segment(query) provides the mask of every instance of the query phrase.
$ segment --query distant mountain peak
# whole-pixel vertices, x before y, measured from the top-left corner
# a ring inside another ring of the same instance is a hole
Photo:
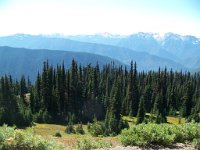
[[[145,32],[137,32],[139,33],[135,33],[128,36],[131,37],[136,37],[142,39],[153,39],[157,41],[160,41],[164,39],[164,35],[159,33]]]
[[[20,38],[29,37],[30,35],[29,34],[17,33],[18,34],[14,34],[14,36]]]
[[[104,37],[113,37],[113,35],[112,34],[108,32],[103,32],[105,33],[100,33],[96,35],[100,35]]]
[[[116,34],[112,34],[108,32],[102,32],[104,33],[100,33],[94,34],[94,36],[98,36],[106,38],[116,38],[123,37],[123,35]]]
[[[137,36],[143,38],[148,38],[153,36],[151,35],[153,34],[149,33],[140,32],[136,34]]]

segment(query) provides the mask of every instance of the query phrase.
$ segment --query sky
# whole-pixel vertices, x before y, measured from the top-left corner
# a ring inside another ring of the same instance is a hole
[[[200,0],[0,0],[0,35],[7,35],[20,33],[37,35],[38,34],[53,34],[57,33],[66,35],[89,34],[103,33],[108,32],[106,33],[125,35],[140,32],[150,32],[163,34],[168,32],[172,32],[183,35],[192,35],[200,37]]]

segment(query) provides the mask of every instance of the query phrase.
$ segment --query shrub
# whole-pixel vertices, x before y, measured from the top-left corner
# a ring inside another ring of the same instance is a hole
[[[128,121],[126,120],[120,119],[119,126],[120,130],[127,128],[128,130],[129,126]]]
[[[101,141],[93,141],[84,139],[83,141],[78,141],[77,143],[77,147],[76,145],[77,150],[86,150],[97,149],[104,148],[108,148],[112,146],[112,144],[107,142]]]
[[[7,150],[24,150],[28,149],[35,150],[52,150],[56,149],[57,150],[61,150],[65,148],[63,146],[58,144],[54,141],[48,141],[39,136],[34,135],[34,131],[31,129],[25,131],[27,132],[16,130],[12,127],[8,127],[5,125],[2,127],[0,127],[0,149]]]
[[[58,131],[53,135],[56,137],[62,137],[62,134]]]
[[[91,127],[91,123],[88,122],[87,125],[87,130],[89,131]]]
[[[72,124],[71,124],[67,125],[67,126],[65,130],[66,133],[69,134],[75,133],[75,132],[74,128]]]
[[[78,124],[76,128],[76,133],[80,134],[84,134],[85,133],[83,129],[82,124]]]
[[[106,134],[105,133],[105,126],[103,122],[97,121],[95,122],[94,123],[90,125],[89,130],[88,130],[92,136],[97,136],[95,137],[102,135]]]
[[[92,145],[91,142],[87,140],[82,140],[84,141],[78,141],[77,144],[76,148],[77,146],[77,150],[91,150],[92,149]]]
[[[196,138],[200,138],[200,124],[197,124],[192,123],[188,124],[179,125],[159,124],[145,124],[135,125],[128,129],[123,130],[120,136],[119,135],[122,144],[126,146],[129,145],[135,145],[142,146],[151,144],[166,145],[164,146],[169,145],[175,142],[180,142],[191,141]]]
[[[200,148],[200,138],[197,139],[195,138],[192,143],[194,144],[195,148],[199,150]]]
[[[14,128],[10,127],[8,127],[8,126],[4,124],[1,128],[0,126],[0,145],[1,145],[8,139],[12,138],[15,132]]]

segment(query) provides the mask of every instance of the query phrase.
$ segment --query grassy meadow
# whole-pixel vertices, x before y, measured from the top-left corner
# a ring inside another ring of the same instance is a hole
[[[111,143],[113,147],[119,145],[121,145],[121,143],[118,137],[119,136],[102,137],[94,137],[88,132],[87,125],[83,125],[83,127],[85,134],[81,135],[82,134],[69,134],[65,133],[66,126],[62,125],[46,124],[34,124],[36,125],[32,127],[35,133],[36,134],[41,136],[46,139],[51,140],[53,139],[59,143],[65,144],[64,145],[64,146],[72,149],[76,148],[77,143],[78,141],[82,141],[85,139],[89,140],[90,141],[101,141]],[[169,116],[167,118],[167,122],[170,124],[174,125],[183,124],[185,123],[185,118],[182,118]],[[128,121],[130,127],[136,123],[137,118],[135,117],[124,116],[123,119]],[[57,132],[61,133],[62,137],[56,137],[54,136],[56,132]],[[77,124],[73,127],[76,128]],[[30,128],[28,128],[24,130],[28,130]]]
[[[51,149],[55,149],[59,150],[64,149],[75,149],[86,150],[107,147],[113,147],[122,145],[126,146],[131,145],[145,146],[148,142],[153,142],[147,140],[154,138],[155,143],[159,141],[161,145],[168,143],[172,143],[181,137],[182,137],[182,143],[189,140],[185,137],[190,137],[189,142],[191,143],[196,140],[197,145],[199,144],[200,130],[195,128],[200,126],[199,124],[188,124],[188,127],[186,126],[184,118],[174,117],[167,116],[167,124],[155,125],[156,124],[138,125],[134,125],[137,119],[134,117],[123,116],[123,119],[128,121],[130,129],[125,129],[120,135],[116,136],[109,136],[105,137],[103,136],[93,137],[88,131],[87,125],[83,125],[84,134],[76,134],[78,133],[69,134],[65,133],[66,125],[46,124],[42,124],[34,123],[33,127],[29,127],[22,129],[15,129],[15,127],[10,127],[4,126],[0,127],[0,149],[8,150],[12,149],[9,145],[15,145],[14,149],[18,149],[20,150],[22,145],[32,145],[26,149],[47,149],[47,150]],[[155,128],[159,129],[157,134],[157,131],[154,136]],[[149,138],[150,139],[145,139],[147,133]],[[78,125],[74,125],[75,130]],[[141,137],[144,136],[145,138],[137,139]],[[59,137],[55,135],[59,133]],[[141,128],[144,129],[144,131],[141,131]],[[180,128],[182,133],[179,133]],[[137,137],[132,135],[138,135]],[[165,138],[164,135],[168,135]],[[143,140],[143,143],[139,142]],[[6,145],[4,147],[1,145]]]

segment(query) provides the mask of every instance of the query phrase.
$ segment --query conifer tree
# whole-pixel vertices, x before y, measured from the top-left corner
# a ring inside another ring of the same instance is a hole
[[[133,89],[132,93],[134,94],[132,94],[131,109],[131,114],[132,116],[136,116],[137,114],[139,102],[139,94],[137,82],[137,68],[136,61],[134,65],[133,76],[133,85],[132,89],[133,87],[132,91]]]
[[[189,81],[186,85],[186,92],[182,99],[183,103],[183,105],[182,116],[187,117],[191,114],[192,106],[192,96],[193,94],[191,81]]]
[[[142,95],[140,99],[139,107],[137,115],[137,120],[136,124],[139,124],[143,122],[144,120],[145,115],[144,102],[144,98]]]
[[[148,112],[148,114],[151,110],[151,105],[152,91],[150,86],[148,85],[147,85],[144,90],[144,96],[143,94],[144,102],[144,108],[145,112]]]
[[[123,105],[124,109],[123,107],[125,115],[133,115],[133,109],[132,111],[133,107],[132,109],[133,105],[133,101],[134,97],[133,92],[133,84],[134,86],[133,79],[133,63],[131,60],[131,66],[129,74],[129,83],[127,89],[126,98],[124,100]]]
[[[27,87],[26,86],[26,81],[24,76],[23,75],[20,81],[20,98],[24,101],[22,102],[26,103],[25,99],[25,95],[28,91]]]
[[[109,108],[106,115],[107,117],[106,116],[106,121],[105,121],[107,125],[107,133],[112,134],[117,134],[119,133],[121,129],[119,128],[120,118],[121,120],[120,111],[121,113],[120,109],[121,107],[120,98],[121,100],[120,85],[119,78],[117,78],[117,79],[113,85],[111,92],[111,99]]]

